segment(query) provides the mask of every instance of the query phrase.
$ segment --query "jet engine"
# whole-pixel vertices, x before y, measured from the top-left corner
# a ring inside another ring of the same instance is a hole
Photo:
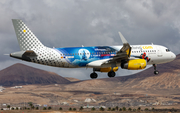
[[[123,69],[134,70],[138,70],[146,68],[147,62],[146,60],[142,59],[135,59],[133,60],[132,60],[127,61],[129,62],[121,63],[121,68]]]
[[[94,68],[94,71],[105,72],[110,72],[111,71],[111,67],[107,67],[109,68]],[[114,67],[113,70],[115,73],[118,69],[118,67]]]

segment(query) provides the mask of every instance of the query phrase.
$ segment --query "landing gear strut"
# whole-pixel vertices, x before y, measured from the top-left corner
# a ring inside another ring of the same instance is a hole
[[[155,71],[154,72],[155,75],[158,75],[159,73],[158,69],[157,71],[156,69],[156,65],[154,63],[153,66]]]
[[[109,73],[108,71],[108,76],[111,77],[115,77],[116,73],[114,71],[110,71]]]
[[[98,76],[98,74],[94,72],[90,74],[90,76],[92,79],[96,79]]]

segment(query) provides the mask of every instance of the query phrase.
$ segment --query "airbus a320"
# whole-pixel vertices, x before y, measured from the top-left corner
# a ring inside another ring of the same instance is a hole
[[[20,51],[16,52],[10,54],[11,57],[23,60],[30,62],[46,65],[50,66],[66,68],[91,68],[94,70],[93,71],[90,75],[91,78],[94,79],[98,77],[98,74],[95,72],[106,72],[109,77],[115,77],[116,73],[115,73],[118,69],[120,66],[122,69],[135,70],[145,69],[147,65],[153,65],[154,67],[154,74],[158,74],[159,73],[157,69],[156,70],[156,65],[159,64],[166,63],[172,61],[176,58],[176,55],[167,48],[163,46],[159,45],[155,45],[151,44],[147,45],[130,45],[120,32],[119,33],[121,39],[124,45],[120,46],[104,46],[82,47],[71,47],[51,48],[47,47],[42,44],[38,39],[24,23],[22,20],[16,19],[12,19],[13,24],[17,38],[20,47]]]

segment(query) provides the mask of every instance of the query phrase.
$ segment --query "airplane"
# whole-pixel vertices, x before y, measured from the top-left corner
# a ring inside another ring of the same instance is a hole
[[[106,72],[109,77],[115,77],[116,73],[115,72],[121,67],[122,69],[135,70],[145,69],[147,65],[153,65],[154,67],[154,74],[159,74],[159,72],[156,68],[157,64],[159,64],[166,63],[172,61],[176,58],[176,55],[167,48],[163,46],[159,45],[150,44],[148,45],[130,45],[121,33],[119,32],[120,37],[124,45],[120,46],[103,46],[83,47],[85,46],[79,47],[70,47],[54,48],[50,48],[43,45],[33,33],[24,23],[22,20],[18,19],[12,19],[13,24],[17,38],[20,47],[20,51],[16,52],[10,54],[10,58],[11,57],[19,59],[26,61],[45,65],[57,67],[68,68],[93,68],[93,72],[89,75],[92,79],[96,79],[99,75],[95,72]]]

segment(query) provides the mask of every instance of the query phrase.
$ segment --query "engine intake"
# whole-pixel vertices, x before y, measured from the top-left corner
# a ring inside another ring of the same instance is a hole
[[[146,68],[147,63],[146,60],[142,59],[136,59],[134,60],[129,60],[128,62],[122,63],[121,64],[121,68],[123,69],[134,70],[138,70]]]

